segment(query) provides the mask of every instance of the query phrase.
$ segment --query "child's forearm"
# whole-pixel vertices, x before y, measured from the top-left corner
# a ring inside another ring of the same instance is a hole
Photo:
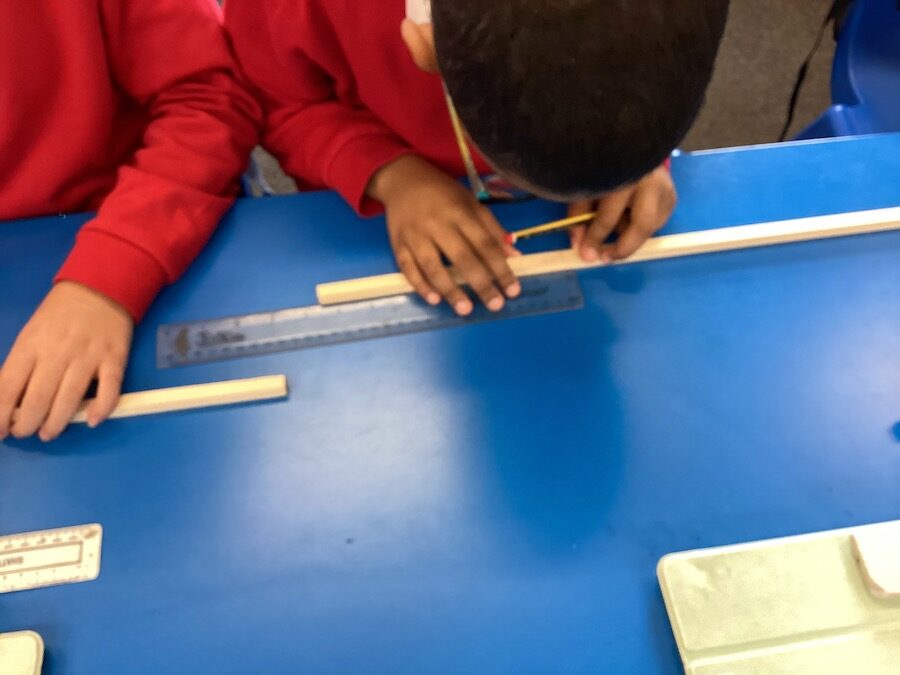
[[[104,199],[95,218],[84,227],[57,278],[85,285],[123,305],[137,322],[162,287],[179,277],[200,251],[237,194],[240,175],[258,138],[263,112],[249,90],[240,81],[214,6],[203,0],[133,0],[127,3],[102,3],[104,21],[115,27],[106,37],[108,58],[118,86],[140,106],[147,119],[142,144],[119,170],[116,186]]]

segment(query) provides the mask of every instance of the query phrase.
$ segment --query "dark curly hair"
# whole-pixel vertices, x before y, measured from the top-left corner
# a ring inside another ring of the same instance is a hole
[[[500,171],[558,195],[598,194],[636,180],[660,165],[687,133],[700,109],[710,79],[728,11],[728,0],[432,0],[433,27],[439,67],[458,112],[474,143]]]

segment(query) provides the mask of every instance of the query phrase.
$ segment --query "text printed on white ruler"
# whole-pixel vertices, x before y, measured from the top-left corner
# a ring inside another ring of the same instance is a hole
[[[100,570],[102,527],[98,524],[86,525],[10,535],[0,536],[0,593],[19,591],[54,585],[89,581],[97,578]]]

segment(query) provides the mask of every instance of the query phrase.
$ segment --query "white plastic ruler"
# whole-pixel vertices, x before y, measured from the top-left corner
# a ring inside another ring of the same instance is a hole
[[[0,593],[19,591],[55,585],[89,581],[97,578],[100,570],[102,527],[98,524],[77,526],[4,536],[0,536]]]

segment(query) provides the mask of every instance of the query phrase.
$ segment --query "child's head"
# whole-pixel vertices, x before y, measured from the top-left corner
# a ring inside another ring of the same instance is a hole
[[[427,27],[418,32],[404,25],[404,36],[420,66],[437,65],[470,137],[495,168],[509,178],[541,193],[561,198],[591,197],[636,180],[661,164],[687,133],[701,107],[727,16],[728,0],[432,0],[433,44]]]

